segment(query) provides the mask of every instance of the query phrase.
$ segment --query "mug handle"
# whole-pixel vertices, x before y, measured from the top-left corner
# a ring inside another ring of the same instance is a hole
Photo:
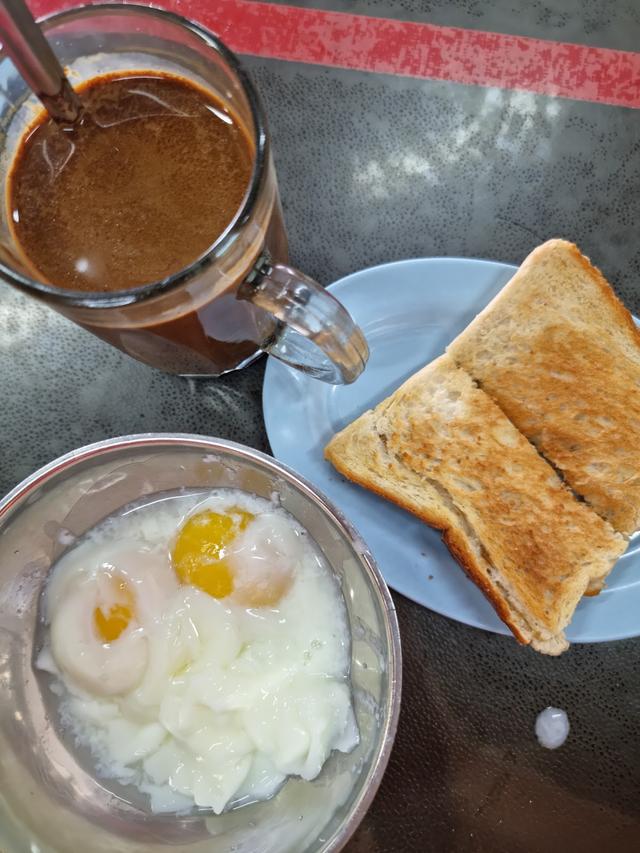
[[[239,288],[238,295],[280,320],[279,327],[268,341],[261,343],[261,349],[293,367],[331,384],[350,384],[361,374],[368,360],[369,350],[365,337],[342,304],[319,284],[292,267],[270,261],[269,257],[263,256]]]

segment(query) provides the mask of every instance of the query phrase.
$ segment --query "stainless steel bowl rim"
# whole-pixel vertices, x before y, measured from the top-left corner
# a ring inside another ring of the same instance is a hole
[[[0,502],[0,521],[36,488],[61,471],[83,461],[127,448],[159,445],[200,447],[209,452],[223,451],[258,463],[273,473],[287,478],[331,519],[352,546],[366,568],[384,612],[390,652],[388,661],[389,705],[377,755],[373,761],[368,776],[345,824],[322,848],[322,853],[335,853],[343,848],[365,815],[379,787],[387,765],[397,730],[400,707],[402,680],[402,665],[400,635],[395,606],[385,582],[372,555],[356,529],[330,500],[308,481],[292,469],[264,453],[233,441],[186,433],[143,433],[102,440],[66,453],[32,473],[8,493]]]

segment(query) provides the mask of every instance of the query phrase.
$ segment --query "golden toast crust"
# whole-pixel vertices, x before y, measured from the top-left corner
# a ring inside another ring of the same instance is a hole
[[[531,442],[561,472],[573,490],[622,533],[630,534],[640,527],[640,332],[602,275],[571,243],[554,239],[534,250],[504,289],[446,349],[457,364],[465,368]]]
[[[338,433],[325,448],[325,457],[348,478],[404,508],[442,532],[443,539],[464,570],[490,600],[502,620],[510,627],[518,640],[552,654],[566,649],[563,631],[581,597],[593,581],[600,584],[627,543],[583,503],[577,501],[554,472],[486,394],[445,355],[416,374],[386,400]]]

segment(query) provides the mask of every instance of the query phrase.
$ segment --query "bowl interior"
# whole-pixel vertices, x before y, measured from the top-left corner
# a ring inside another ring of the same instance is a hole
[[[397,624],[390,597],[364,546],[332,508],[303,481],[268,457],[235,444],[191,436],[139,436],[99,443],[58,460],[20,485],[0,505],[0,849],[23,850],[36,843],[42,851],[129,851],[161,849],[170,844],[175,850],[293,853],[340,849],[362,817],[380,781],[395,732],[399,700],[399,653]],[[352,642],[351,679],[361,744],[349,755],[334,752],[314,782],[290,779],[275,798],[218,816],[191,815],[184,817],[152,814],[108,788],[83,768],[59,737],[46,687],[34,677],[33,664],[39,597],[50,568],[71,541],[123,506],[153,493],[183,488],[204,490],[224,486],[239,488],[270,499],[275,493],[282,506],[304,526],[322,550],[341,584],[349,618]]]

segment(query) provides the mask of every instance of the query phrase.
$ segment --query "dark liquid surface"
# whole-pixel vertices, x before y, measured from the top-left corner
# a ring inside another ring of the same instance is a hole
[[[95,78],[79,90],[88,118],[79,126],[67,131],[46,118],[33,125],[15,159],[8,184],[8,204],[14,235],[35,276],[61,288],[90,291],[121,291],[168,277],[192,263],[214,243],[238,213],[250,183],[253,155],[252,144],[234,114],[212,95],[178,76],[132,72]]]

